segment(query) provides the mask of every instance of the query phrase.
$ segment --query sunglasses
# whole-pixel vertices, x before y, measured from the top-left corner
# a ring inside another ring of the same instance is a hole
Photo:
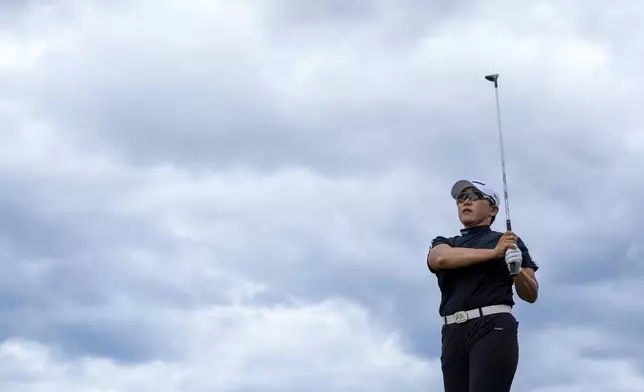
[[[495,204],[493,200],[488,196],[480,192],[472,191],[464,191],[457,195],[457,204],[463,202],[468,198],[472,201],[484,200],[485,199],[489,201],[493,204]]]

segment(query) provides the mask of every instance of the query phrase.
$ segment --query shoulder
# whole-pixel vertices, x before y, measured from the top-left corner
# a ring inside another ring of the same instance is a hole
[[[522,251],[527,253],[528,252],[528,248],[526,244],[523,239],[519,236],[517,236],[517,245]]]
[[[449,245],[447,246],[454,247],[455,245],[455,239],[458,237],[454,237],[436,236],[431,242],[430,249],[442,244]]]
[[[519,236],[517,239],[517,247],[521,250],[523,257],[523,261],[522,266],[531,268],[535,271],[539,270],[539,266],[537,263],[532,257],[528,248],[523,240]]]

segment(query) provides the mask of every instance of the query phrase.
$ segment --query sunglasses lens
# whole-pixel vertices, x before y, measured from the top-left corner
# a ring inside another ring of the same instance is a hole
[[[462,202],[467,198],[468,198],[472,201],[476,201],[478,200],[485,199],[485,195],[479,192],[471,192],[467,191],[469,192],[464,192],[460,193],[457,197],[457,202]]]

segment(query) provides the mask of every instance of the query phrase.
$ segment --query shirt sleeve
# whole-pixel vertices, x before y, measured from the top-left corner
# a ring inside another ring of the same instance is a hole
[[[533,260],[531,256],[527,247],[520,237],[517,240],[517,244],[522,253],[522,267],[527,267],[532,268],[536,272],[539,268],[538,264]]]
[[[429,251],[436,246],[443,244],[447,245],[451,247],[455,247],[454,246],[452,239],[441,236],[438,236],[432,240],[431,243]],[[438,271],[431,267],[428,262],[428,267],[430,271],[435,275]]]
[[[449,245],[451,247],[455,247],[451,238],[447,238],[442,236],[437,236],[439,237],[434,238],[431,243],[430,249],[438,245],[443,244]]]

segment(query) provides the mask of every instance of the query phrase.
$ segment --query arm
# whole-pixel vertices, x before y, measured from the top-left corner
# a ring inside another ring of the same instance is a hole
[[[517,246],[522,253],[522,268],[520,274],[514,277],[514,282],[517,294],[521,299],[529,303],[535,303],[538,297],[539,285],[536,276],[536,272],[539,268],[532,258],[524,242],[519,238],[517,241]]]
[[[514,282],[517,294],[521,299],[527,302],[532,303],[536,302],[538,295],[539,286],[536,277],[535,270],[530,267],[523,267],[521,271],[518,275],[514,277]]]
[[[428,267],[435,270],[460,268],[487,261],[493,258],[497,257],[494,249],[480,249],[458,248],[454,248],[446,244],[438,244],[440,245],[433,246],[428,255],[427,260]]]

